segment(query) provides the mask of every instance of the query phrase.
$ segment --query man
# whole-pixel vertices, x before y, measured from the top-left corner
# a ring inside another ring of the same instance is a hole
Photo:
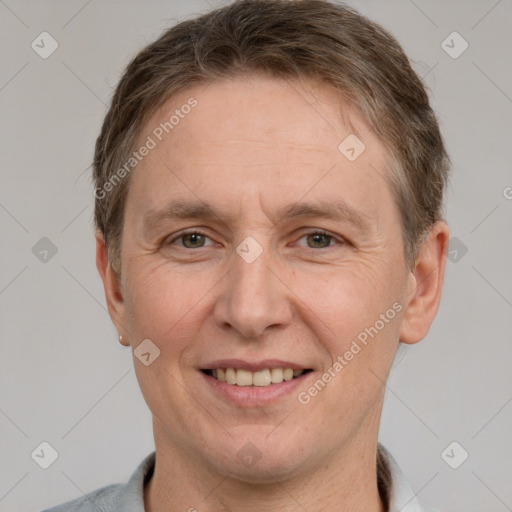
[[[399,343],[415,343],[424,338],[439,307],[449,232],[440,212],[449,161],[425,90],[396,41],[378,26],[347,7],[320,1],[255,0],[238,2],[172,28],[132,60],[118,86],[96,146],[94,163],[97,237],[97,264],[105,289],[108,308],[122,344],[133,347],[137,379],[152,414],[156,452],[142,462],[128,484],[110,486],[51,511],[213,511],[228,510],[409,512],[430,510],[418,502],[393,459],[377,441],[386,380]]]

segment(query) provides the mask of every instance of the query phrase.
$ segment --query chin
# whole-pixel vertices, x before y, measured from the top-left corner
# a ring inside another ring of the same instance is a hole
[[[210,446],[211,451],[208,456],[216,471],[226,476],[251,484],[268,484],[278,481],[282,482],[295,477],[302,473],[307,473],[311,471],[319,454],[313,445],[308,447],[307,440],[292,435],[284,429],[279,434],[275,432],[269,435],[273,427],[267,425],[245,430],[240,428],[227,445]]]

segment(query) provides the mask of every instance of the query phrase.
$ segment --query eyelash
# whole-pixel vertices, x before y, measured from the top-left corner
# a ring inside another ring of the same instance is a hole
[[[334,245],[341,245],[345,244],[346,240],[337,237],[333,235],[328,232],[321,229],[315,229],[305,232],[303,232],[300,237],[299,240],[309,235],[321,235],[327,237],[332,241],[336,242]],[[211,240],[211,238],[205,233],[200,230],[196,229],[192,229],[181,233],[177,236],[168,242],[164,242],[164,245],[171,245],[175,242],[189,235],[197,234],[202,236]],[[323,249],[327,249],[333,246],[333,245],[329,245],[326,247],[316,248],[305,247],[309,249],[318,251]],[[204,247],[199,247],[195,249],[188,248],[183,246],[180,246],[181,249],[196,250],[206,248]]]

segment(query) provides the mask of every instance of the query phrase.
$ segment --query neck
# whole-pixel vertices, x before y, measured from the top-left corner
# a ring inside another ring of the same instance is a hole
[[[185,450],[158,435],[155,428],[156,461],[154,474],[145,491],[145,512],[155,512],[159,510],[199,512],[216,512],[239,509],[242,502],[245,512],[260,512],[266,509],[278,512],[289,512],[301,509],[310,512],[336,512],[348,510],[355,512],[386,512],[378,490],[376,465],[377,453],[377,441],[369,442],[369,437],[353,439],[320,467],[285,479],[281,478],[269,483],[252,483],[241,480],[232,475],[222,475],[190,455],[190,450]]]

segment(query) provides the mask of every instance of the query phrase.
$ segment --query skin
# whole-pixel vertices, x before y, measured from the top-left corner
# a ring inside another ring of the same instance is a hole
[[[103,237],[97,232],[97,266],[103,281],[110,315],[124,343],[135,348],[148,338],[160,349],[160,357],[147,367],[134,357],[137,378],[152,414],[157,457],[155,473],[145,492],[146,511],[223,510],[274,511],[383,511],[376,483],[376,445],[386,380],[399,342],[416,343],[426,335],[439,307],[449,233],[447,225],[441,221],[432,226],[428,240],[421,246],[413,271],[405,262],[399,211],[386,180],[386,149],[353,109],[341,102],[334,88],[309,81],[287,81],[253,75],[191,88],[169,99],[141,131],[140,142],[192,96],[199,103],[139,164],[131,176],[123,229],[121,276],[116,275],[109,263]],[[209,386],[199,369],[212,360],[232,357],[246,360],[281,359],[312,369],[292,392],[262,406],[236,406]],[[311,387],[367,326],[371,326],[397,302],[402,309],[308,404],[301,404],[296,396]],[[170,219],[148,230],[143,218],[177,200],[201,200],[218,208],[224,217]],[[365,228],[348,220],[307,215],[284,218],[276,212],[286,205],[308,201],[321,206],[341,198],[365,221]],[[353,132],[365,143],[366,150],[352,163],[338,149],[338,144]],[[264,251],[249,264],[235,250],[246,237],[253,237]],[[236,454],[250,441],[260,459],[249,467]],[[199,229],[207,238],[179,237],[183,229]],[[327,231],[331,238],[307,236],[318,230]]]

